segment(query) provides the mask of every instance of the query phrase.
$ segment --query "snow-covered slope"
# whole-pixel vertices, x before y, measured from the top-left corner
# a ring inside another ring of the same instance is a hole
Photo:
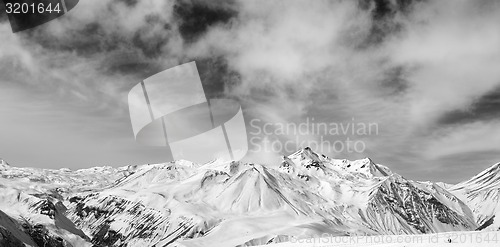
[[[420,233],[436,232],[448,230],[463,230],[472,229],[475,225],[473,221],[471,212],[456,197],[437,185],[428,186],[422,183],[407,180],[401,176],[393,173],[386,167],[376,164],[368,158],[351,162],[346,160],[336,160],[314,154],[308,148],[290,156],[289,160],[298,165],[294,167],[287,161],[282,167],[294,172],[298,178],[305,178],[310,183],[315,184],[315,180],[319,180],[321,185],[318,191],[322,198],[329,199],[340,207],[345,207],[345,212],[356,221],[365,223],[369,228],[381,234]],[[313,189],[320,184],[309,186]]]
[[[353,161],[329,158],[305,148],[283,158],[282,164],[266,165],[216,161],[200,165],[185,160],[161,164],[131,166],[119,168],[102,167],[73,171],[67,169],[49,170],[4,166],[0,171],[0,234],[7,240],[33,246],[40,246],[37,237],[48,241],[57,240],[66,246],[151,246],[247,246],[281,242],[296,238],[305,238],[327,234],[334,236],[393,234],[413,234],[473,230],[478,227],[470,209],[452,193],[435,183],[412,181],[392,172],[386,167],[375,163],[369,158]],[[43,229],[40,234],[28,229]]]
[[[1,158],[0,159],[0,170],[6,170],[11,168],[8,163]]]
[[[316,247],[321,246],[325,247],[329,246],[342,247],[441,247],[445,246],[460,247],[495,247],[499,246],[500,240],[500,232],[487,232],[476,231],[472,232],[446,232],[434,234],[406,235],[408,236],[395,235],[361,236],[344,237],[324,236],[311,239],[293,239],[287,242],[269,245],[262,245],[259,247]]]
[[[500,163],[494,165],[468,180],[451,187],[450,191],[467,203],[474,213],[475,219],[480,229],[500,230]]]

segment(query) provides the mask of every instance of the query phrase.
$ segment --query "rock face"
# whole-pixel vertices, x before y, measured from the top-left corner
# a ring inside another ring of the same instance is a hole
[[[299,237],[311,237],[323,234],[339,235],[412,234],[485,229],[493,215],[484,216],[485,221],[478,221],[477,210],[472,211],[455,193],[466,186],[453,186],[451,192],[436,183],[412,181],[392,172],[389,168],[375,163],[369,158],[353,161],[327,158],[306,148],[284,158],[276,167],[236,162],[225,163],[215,162],[199,165],[186,161],[118,168],[103,167],[72,171],[67,169],[57,170],[44,170],[9,167],[0,172],[0,240],[13,246],[246,246],[280,242]]]

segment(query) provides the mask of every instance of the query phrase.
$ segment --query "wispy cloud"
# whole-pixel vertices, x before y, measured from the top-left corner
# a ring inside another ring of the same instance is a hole
[[[214,87],[221,88],[226,96],[239,99],[249,119],[256,118],[275,123],[299,122],[311,117],[324,122],[374,122],[379,124],[379,135],[359,137],[368,144],[366,152],[359,154],[342,153],[329,155],[354,159],[369,156],[401,173],[408,171],[415,178],[429,178],[429,167],[448,167],[461,159],[463,153],[480,155],[488,151],[484,167],[500,159],[500,152],[487,143],[496,143],[499,135],[494,129],[498,120],[494,118],[476,118],[472,112],[468,122],[445,123],[441,120],[453,112],[478,110],[474,106],[482,98],[500,88],[500,28],[500,7],[498,1],[435,0],[423,1],[386,1],[384,8],[377,4],[385,1],[264,1],[226,1],[215,3],[200,1],[83,1],[66,16],[27,33],[12,34],[6,22],[0,24],[0,31],[3,41],[0,51],[0,88],[6,97],[0,109],[10,118],[18,117],[29,123],[22,127],[57,134],[57,149],[71,141],[75,143],[74,155],[54,159],[44,158],[40,164],[46,165],[48,161],[64,163],[74,157],[81,157],[76,149],[84,150],[99,143],[113,143],[107,154],[95,150],[95,158],[82,158],[79,166],[91,161],[108,160],[116,164],[124,161],[122,150],[136,150],[140,157],[132,160],[149,162],[143,149],[133,143],[125,97],[132,86],[150,74],[192,59],[204,60],[202,76],[210,76]],[[13,133],[23,132],[11,121],[3,121]],[[227,68],[220,71],[212,68],[215,60]],[[20,107],[30,110],[31,117],[19,113]],[[35,133],[30,137],[19,137],[24,143],[35,138]],[[255,157],[272,157],[265,160],[272,160],[276,156],[251,154]],[[45,144],[44,151],[54,150],[54,146]],[[53,125],[65,130],[64,134],[57,132]],[[301,139],[318,139],[313,134]],[[165,158],[156,153],[153,160]],[[0,148],[4,149],[10,144],[0,143]],[[18,159],[30,164],[30,158]],[[193,21],[197,16],[207,21]],[[24,149],[32,153],[34,147]],[[290,141],[294,136],[283,136]]]
[[[382,132],[365,140],[369,145],[367,153],[352,156],[370,155],[400,169],[425,170],[434,165],[445,155],[485,151],[485,145],[478,145],[483,135],[469,135],[474,141],[446,145],[435,133],[449,131],[447,127],[440,124],[438,120],[452,111],[467,110],[481,97],[500,87],[500,53],[499,4],[494,1],[430,1],[416,2],[407,7],[396,1],[389,5],[394,13],[388,18],[373,18],[377,6],[373,4],[366,10],[361,9],[357,3],[352,1],[315,1],[313,5],[302,1],[241,1],[239,5],[239,18],[232,22],[214,28],[190,50],[196,54],[225,54],[230,66],[242,75],[240,85],[231,92],[246,99],[253,99],[258,107],[255,114],[272,122],[300,121],[313,115],[327,122],[340,122],[355,118],[359,121],[378,122]],[[454,126],[452,133],[457,134],[467,128],[473,133],[490,133],[493,139],[498,135],[486,126],[494,126],[494,122],[482,122],[471,126]],[[268,97],[264,100],[257,94],[264,89]],[[386,28],[381,32],[374,32],[375,27]]]

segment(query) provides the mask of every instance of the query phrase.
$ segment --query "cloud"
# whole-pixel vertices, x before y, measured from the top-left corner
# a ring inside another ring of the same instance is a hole
[[[412,122],[425,124],[434,122],[437,118],[450,111],[468,108],[481,96],[500,86],[500,72],[498,68],[500,61],[500,31],[497,24],[500,20],[500,9],[498,3],[490,1],[473,2],[469,1],[432,1],[428,4],[420,4],[406,24],[406,32],[400,37],[396,37],[389,43],[388,47],[393,62],[411,68],[406,79],[412,84],[408,97],[410,102],[410,115]]]
[[[159,162],[168,159],[161,150],[147,150],[135,144],[131,130],[126,97],[129,89],[144,77],[144,72],[149,73],[157,68],[177,63],[180,57],[175,54],[163,57],[168,50],[180,51],[183,49],[171,48],[177,46],[180,38],[178,32],[167,26],[171,19],[172,7],[169,2],[149,1],[139,1],[135,4],[128,5],[123,1],[103,1],[93,2],[83,1],[74,9],[62,17],[34,29],[13,35],[7,22],[0,23],[0,34],[2,41],[0,48],[0,87],[2,98],[0,109],[2,113],[2,126],[0,147],[2,154],[14,164],[47,167],[81,167],[111,162],[116,165],[131,163]],[[133,70],[141,66],[148,67],[143,71]]]
[[[441,160],[443,168],[461,160],[448,158],[459,153],[498,152],[481,143],[496,142],[495,118],[472,119],[467,122],[443,123],[442,118],[455,111],[474,111],[474,104],[500,87],[500,28],[500,7],[498,1],[433,0],[425,1],[332,1],[274,0],[206,2],[193,0],[163,1],[82,1],[67,15],[31,31],[14,35],[6,23],[0,23],[0,31],[3,41],[0,51],[0,86],[3,91],[13,92],[9,99],[24,108],[39,104],[33,121],[47,122],[71,130],[78,129],[82,136],[73,139],[82,150],[110,138],[133,142],[125,97],[131,87],[149,75],[175,65],[195,59],[200,62],[199,68],[210,94],[235,98],[240,101],[248,118],[277,123],[300,122],[312,117],[318,121],[339,123],[353,121],[378,123],[379,135],[361,137],[367,144],[367,152],[360,154],[327,154],[351,159],[369,156],[399,171],[410,170],[418,179],[428,167]],[[12,104],[0,108],[16,117]],[[306,134],[302,139],[317,140],[318,136]],[[273,160],[276,155],[265,153],[266,160]],[[284,135],[283,140],[294,140],[294,135]],[[123,149],[130,150],[134,146],[121,143]],[[117,151],[105,157],[122,155]],[[493,161],[496,155],[487,155]]]
[[[439,119],[453,111],[468,111],[480,98],[500,87],[500,32],[498,28],[500,8],[497,1],[415,1],[407,6],[395,0],[388,4],[389,11],[385,13],[373,2],[365,9],[353,1],[315,1],[312,5],[304,1],[239,1],[239,16],[229,23],[214,27],[201,39],[187,50],[193,54],[204,56],[223,53],[230,67],[241,75],[241,83],[230,92],[252,105],[252,114],[277,123],[302,121],[307,117],[315,116],[325,122],[343,122],[354,118],[361,122],[377,122],[381,130],[379,135],[366,138],[369,152],[359,156],[369,155],[383,163],[422,171],[426,169],[422,162],[436,160],[441,156],[453,152],[471,152],[486,149],[485,145],[479,145],[480,139],[486,135],[470,135],[477,140],[461,146],[458,142],[448,148],[433,143],[445,142],[434,133],[448,131],[447,126],[440,124]],[[492,123],[485,122],[477,126],[477,131],[488,132]],[[452,130],[458,132],[469,127],[458,125]],[[491,132],[493,136],[498,136],[496,132]],[[423,148],[428,144],[433,148]]]
[[[500,125],[500,121],[496,120],[489,122],[476,122],[442,129],[433,134],[434,136],[426,145],[426,155],[433,159],[465,153],[476,153],[493,151],[496,152],[500,152],[500,129],[498,128]]]
[[[344,53],[342,48],[350,48],[348,42],[353,41],[357,38],[363,38],[363,29],[370,20],[359,10],[354,2],[326,1],[316,1],[312,3],[304,1],[240,1],[238,18],[227,24],[214,27],[206,36],[190,49],[190,53],[205,55],[216,53],[225,54],[231,67],[239,72],[258,86],[265,82],[259,83],[259,78],[251,78],[263,73],[273,78],[278,83],[298,83],[299,79],[307,74],[316,73],[329,67],[333,64],[341,62],[340,57],[345,54],[334,55],[340,52]]]
[[[212,27],[207,34],[185,49],[192,56],[210,56],[214,54],[223,55],[230,69],[240,74],[238,86],[232,87],[228,94],[238,97],[249,106],[251,112],[257,117],[276,122],[294,121],[308,113],[308,108],[315,103],[310,96],[323,82],[322,77],[329,77],[338,70],[347,67],[344,63],[350,59],[356,44],[368,36],[370,20],[368,13],[360,11],[356,3],[349,1],[316,1],[312,2],[302,1],[237,1],[238,15],[228,23]]]

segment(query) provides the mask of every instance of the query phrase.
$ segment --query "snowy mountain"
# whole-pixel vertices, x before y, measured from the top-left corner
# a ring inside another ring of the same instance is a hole
[[[9,168],[10,168],[9,164],[2,159],[0,157],[0,170],[5,170]]]
[[[476,221],[480,229],[500,230],[500,163],[498,163],[489,168],[468,180],[451,187],[450,186],[450,191],[456,195],[463,201],[468,204],[473,211]]]
[[[450,231],[468,231],[477,229],[476,216],[463,201],[437,183],[419,182],[408,180],[368,158],[354,161],[333,159],[305,148],[283,158],[281,164],[267,165],[215,161],[200,165],[182,160],[163,164],[143,165],[116,168],[100,167],[72,171],[68,169],[51,170],[3,166],[0,170],[0,246],[238,246],[250,246],[287,241],[291,238],[307,238],[327,233],[334,236],[391,234],[414,234]]]

